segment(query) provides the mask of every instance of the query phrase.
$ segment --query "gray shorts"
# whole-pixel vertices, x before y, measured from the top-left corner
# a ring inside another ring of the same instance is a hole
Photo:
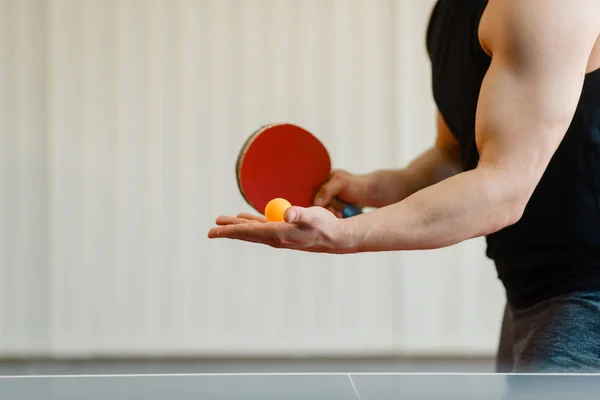
[[[509,373],[600,373],[600,292],[583,292],[565,295],[553,298],[523,309],[516,309],[506,306],[497,356],[497,371]]]

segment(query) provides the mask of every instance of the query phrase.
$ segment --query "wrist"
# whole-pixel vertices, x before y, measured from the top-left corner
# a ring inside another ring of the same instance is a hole
[[[361,220],[360,216],[350,218],[338,219],[337,225],[334,231],[333,244],[334,252],[340,254],[348,254],[357,253],[361,251],[363,244],[363,235],[360,229],[360,224]]]

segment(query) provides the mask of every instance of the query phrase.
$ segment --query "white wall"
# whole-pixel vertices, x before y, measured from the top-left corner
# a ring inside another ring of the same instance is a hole
[[[281,251],[244,243],[206,240],[206,234],[218,214],[249,210],[237,191],[234,174],[235,155],[247,135],[258,126],[271,121],[291,121],[314,131],[330,148],[335,166],[358,172],[404,165],[434,141],[434,114],[423,35],[433,0],[0,0],[0,349],[0,355],[23,356],[147,355],[404,354],[490,354],[494,351],[503,298],[492,264],[484,258],[482,239],[448,249],[426,252],[333,256]]]

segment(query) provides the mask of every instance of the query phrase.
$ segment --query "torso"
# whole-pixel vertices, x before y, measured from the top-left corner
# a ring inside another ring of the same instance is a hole
[[[577,290],[600,290],[600,38],[589,58],[587,75],[578,107],[570,127],[528,204],[524,214],[519,222],[487,237],[487,255],[496,262],[499,277],[506,287],[509,301],[516,306],[526,306],[549,297]],[[434,98],[440,112],[460,144],[462,165],[465,170],[476,168],[479,158],[475,141],[475,115],[480,87],[492,59],[481,45],[479,34],[480,22],[487,6],[488,0],[439,0],[433,11],[427,34],[427,46],[432,64],[432,82]]]

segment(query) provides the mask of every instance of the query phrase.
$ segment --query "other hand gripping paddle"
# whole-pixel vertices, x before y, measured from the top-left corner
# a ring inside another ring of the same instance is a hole
[[[253,133],[244,144],[239,154],[236,165],[237,182],[241,193],[244,198],[254,209],[263,214],[267,203],[275,198],[283,198],[289,201],[293,206],[308,207],[313,206],[314,198],[322,185],[328,180],[331,172],[331,162],[329,154],[324,146],[314,135],[302,128],[291,124],[270,124],[262,127]],[[360,214],[361,210],[338,199],[334,199],[331,206],[341,212],[344,218]]]

